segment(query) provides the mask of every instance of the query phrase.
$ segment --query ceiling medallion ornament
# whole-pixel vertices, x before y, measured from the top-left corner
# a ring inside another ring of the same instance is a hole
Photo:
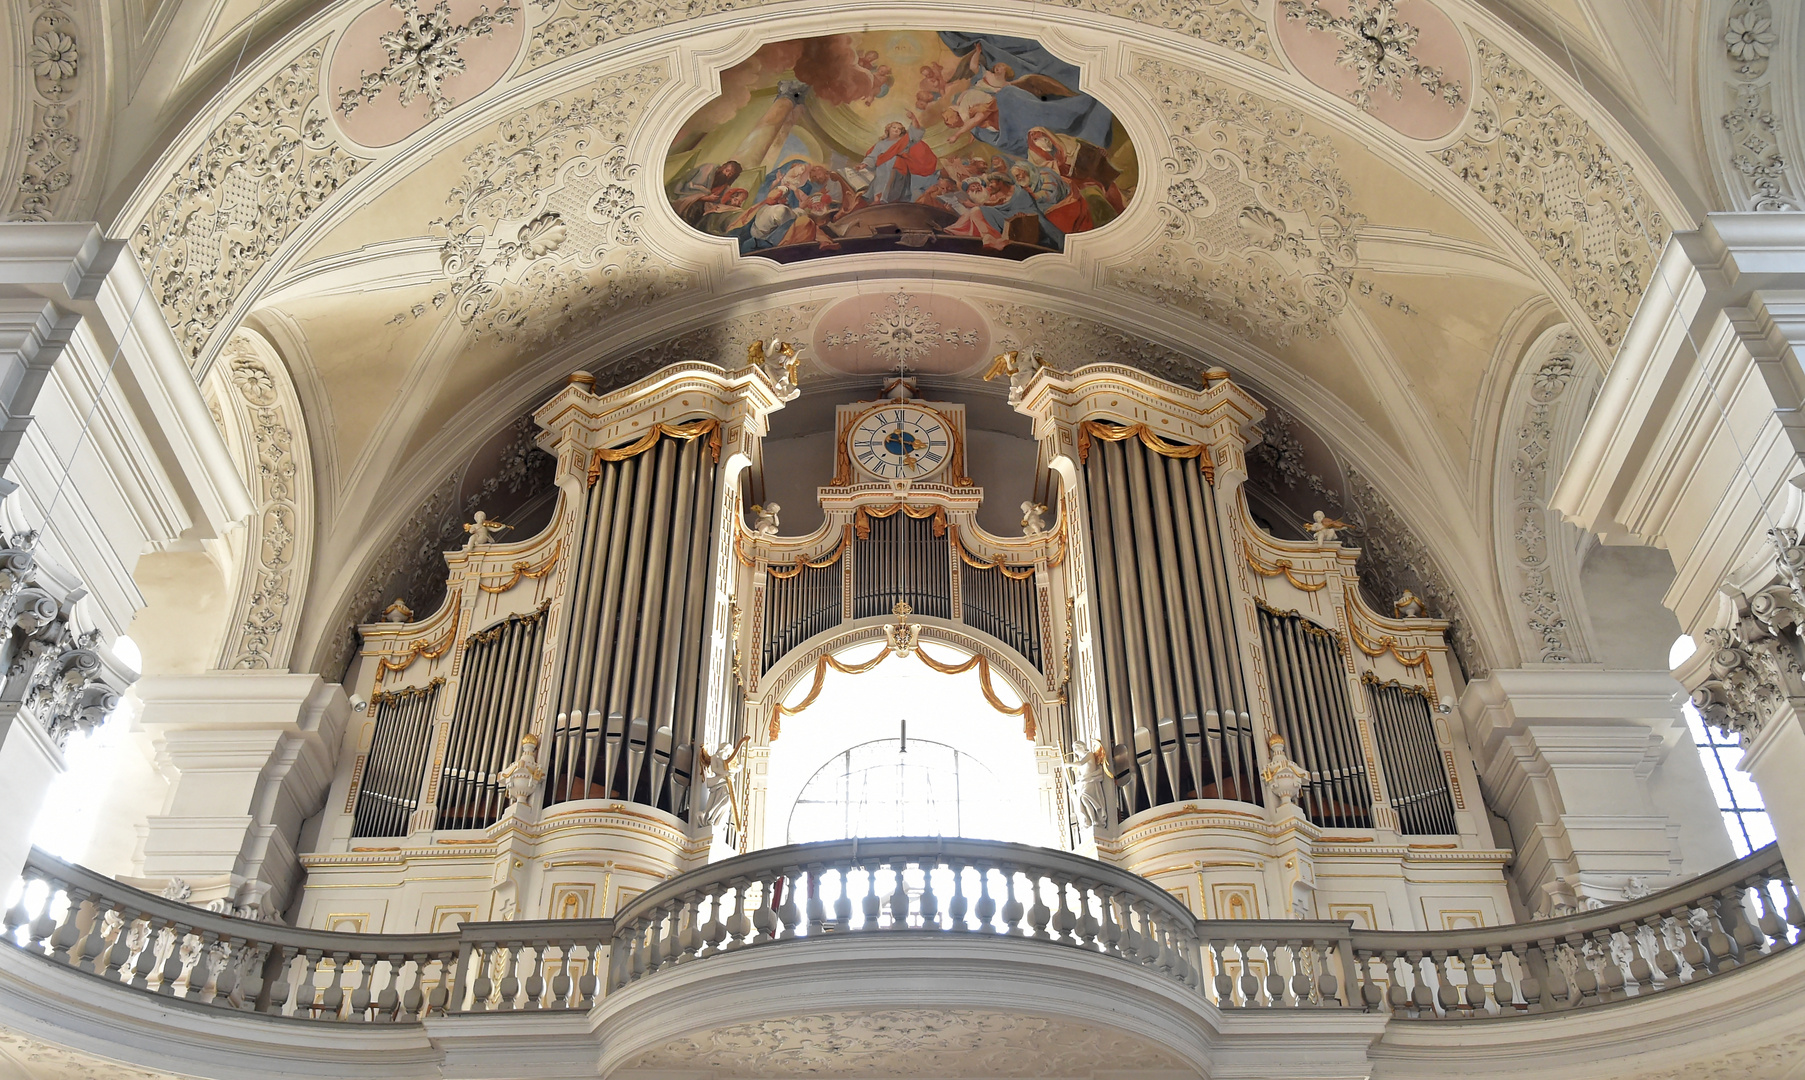
[[[1288,20],[1302,20],[1309,29],[1334,35],[1342,43],[1336,62],[1354,72],[1358,84],[1346,94],[1351,103],[1366,111],[1374,108],[1374,91],[1387,92],[1393,100],[1402,98],[1406,82],[1418,84],[1452,108],[1461,104],[1465,97],[1458,81],[1448,79],[1441,67],[1428,64],[1415,54],[1420,29],[1400,17],[1396,0],[1346,0],[1346,12],[1338,17],[1323,9],[1321,0],[1283,0],[1282,8]]]
[[[941,322],[931,313],[927,311],[908,292],[900,289],[890,296],[888,305],[884,310],[870,314],[862,333],[850,327],[829,333],[822,338],[823,345],[829,348],[864,346],[888,367],[912,362],[926,355],[937,346],[977,346],[980,334],[974,329],[943,328]]]
[[[421,11],[416,0],[392,0],[392,6],[403,15],[402,27],[382,34],[378,41],[389,56],[384,66],[376,72],[363,72],[358,86],[339,92],[338,110],[349,118],[360,105],[376,101],[386,87],[395,87],[401,106],[410,106],[419,95],[428,99],[431,116],[437,119],[456,104],[444,93],[443,84],[448,77],[464,72],[466,65],[457,48],[466,39],[483,37],[493,33],[497,25],[511,25],[519,10],[508,0],[492,14],[484,5],[477,14],[461,25],[452,22],[449,0],[440,0],[431,10]]]

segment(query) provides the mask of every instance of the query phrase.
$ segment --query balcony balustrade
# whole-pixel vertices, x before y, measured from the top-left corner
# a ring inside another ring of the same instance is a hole
[[[1775,846],[1647,898],[1561,918],[1499,927],[1429,932],[1356,931],[1349,922],[1297,920],[1198,920],[1179,900],[1136,875],[1073,854],[1021,845],[960,839],[900,838],[797,845],[756,852],[677,876],[636,898],[611,919],[473,923],[449,933],[400,935],[319,932],[222,916],[140,891],[34,850],[16,903],[5,913],[5,944],[122,987],[214,1008],[271,1017],[344,1023],[407,1024],[432,1016],[589,1009],[607,995],[666,971],[741,950],[791,950],[845,935],[939,935],[1010,939],[1026,948],[1079,950],[1147,968],[1223,1010],[1342,1009],[1388,1012],[1394,1020],[1502,1020],[1634,1001],[1726,975],[1805,941],[1805,911]]]

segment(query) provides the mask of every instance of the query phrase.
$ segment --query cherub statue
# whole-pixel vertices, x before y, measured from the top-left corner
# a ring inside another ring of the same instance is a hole
[[[465,545],[466,550],[494,543],[500,533],[513,529],[513,526],[488,518],[484,511],[475,511],[473,522],[462,526],[470,536]]]
[[[1037,536],[1046,532],[1047,528],[1043,518],[1047,511],[1047,507],[1043,504],[1038,504],[1031,501],[1023,501],[1020,505],[1023,515],[1021,522],[1024,537]]]
[[[1026,385],[1040,368],[1047,366],[1035,346],[1022,350],[1010,350],[994,357],[991,366],[982,378],[986,381],[1005,376],[1011,384],[1007,399],[1010,404],[1018,404]]]
[[[521,737],[516,759],[500,772],[498,777],[508,794],[511,806],[520,806],[529,801],[546,773],[538,760],[540,741],[537,735],[529,732]]]
[[[1309,773],[1287,756],[1285,739],[1275,732],[1268,738],[1269,760],[1261,775],[1280,807],[1295,805],[1297,797],[1309,779]]]
[[[384,622],[396,624],[405,623],[411,621],[413,617],[413,611],[408,606],[403,599],[398,597],[382,612]]]
[[[780,526],[779,522],[780,504],[773,502],[761,505],[754,505],[749,508],[755,517],[754,531],[759,534],[773,536],[778,534]]]
[[[1311,533],[1317,544],[1339,544],[1339,531],[1349,528],[1348,522],[1328,517],[1322,510],[1313,512],[1312,520],[1304,525],[1305,530]]]
[[[702,749],[702,762],[706,770],[704,814],[709,826],[717,826],[726,821],[733,804],[732,774],[740,769],[739,756],[750,736],[743,736],[737,744],[721,744],[712,754]]]
[[[1087,749],[1075,749],[1068,758],[1065,766],[1073,804],[1078,813],[1081,824],[1088,828],[1094,829],[1106,823],[1104,782],[1107,771],[1104,764],[1101,744],[1093,739]]]
[[[1394,616],[1403,619],[1414,619],[1427,617],[1427,611],[1425,603],[1409,589],[1405,589],[1403,593],[1394,601]]]

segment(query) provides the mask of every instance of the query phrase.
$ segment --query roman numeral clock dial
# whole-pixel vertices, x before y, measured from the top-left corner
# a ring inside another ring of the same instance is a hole
[[[920,480],[939,472],[948,462],[952,453],[953,437],[949,424],[935,411],[919,406],[899,404],[880,407],[860,417],[847,436],[849,455],[861,471],[880,480]]]

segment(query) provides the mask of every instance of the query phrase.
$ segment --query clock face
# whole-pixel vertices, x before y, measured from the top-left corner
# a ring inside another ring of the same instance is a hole
[[[951,454],[953,435],[941,415],[925,408],[900,404],[879,408],[861,417],[848,436],[848,453],[863,471],[882,480],[920,479],[936,472],[946,464]]]

